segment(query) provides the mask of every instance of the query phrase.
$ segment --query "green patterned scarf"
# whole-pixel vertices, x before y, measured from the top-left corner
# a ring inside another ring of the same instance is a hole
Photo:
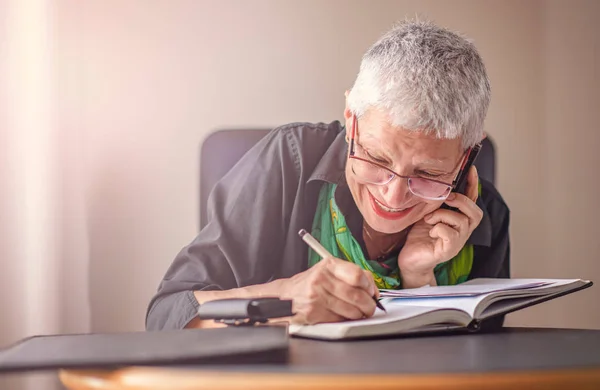
[[[371,272],[379,289],[402,289],[397,261],[397,254],[381,262],[367,259],[360,246],[349,230],[344,217],[337,205],[334,196],[337,184],[325,183],[320,191],[311,234],[335,257],[353,262],[362,268]],[[458,255],[448,261],[437,265],[433,271],[438,285],[454,285],[466,281],[472,268],[473,258],[473,245],[465,245]],[[309,268],[321,260],[320,256],[309,248]]]

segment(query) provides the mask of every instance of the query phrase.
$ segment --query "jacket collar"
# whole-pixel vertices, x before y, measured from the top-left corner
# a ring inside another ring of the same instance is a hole
[[[348,149],[348,145],[345,140],[345,129],[340,123],[340,131],[330,146],[326,151],[318,163],[312,174],[311,174],[307,182],[318,180],[336,184],[345,183],[345,171]]]

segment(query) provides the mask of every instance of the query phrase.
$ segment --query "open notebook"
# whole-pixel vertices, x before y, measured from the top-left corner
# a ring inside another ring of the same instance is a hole
[[[290,325],[289,331],[290,335],[322,339],[343,339],[463,329],[476,331],[483,320],[502,315],[592,286],[592,282],[578,279],[482,279],[472,280],[456,286],[425,287],[416,289],[394,290],[382,290],[380,294],[383,298],[381,302],[388,312],[377,310],[372,318],[334,323],[310,325]]]

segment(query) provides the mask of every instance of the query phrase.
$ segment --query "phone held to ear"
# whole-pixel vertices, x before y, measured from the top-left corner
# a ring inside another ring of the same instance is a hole
[[[466,192],[467,180],[471,166],[473,165],[481,149],[482,144],[478,143],[470,149],[467,158],[465,159],[457,177],[453,184],[453,192],[459,193],[464,195]],[[441,207],[442,208],[455,211],[459,211],[456,207],[451,207],[444,203]]]

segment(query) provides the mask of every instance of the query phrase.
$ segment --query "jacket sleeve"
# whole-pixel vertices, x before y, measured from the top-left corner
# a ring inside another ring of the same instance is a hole
[[[471,278],[510,278],[510,239],[509,234],[510,212],[507,206],[499,196],[485,202],[485,206],[490,217],[492,228],[492,235],[489,247],[483,246],[477,246],[475,249],[475,259],[471,275]]]
[[[147,309],[146,316],[146,329],[151,330],[182,329],[196,316],[198,304],[192,291],[200,290],[223,290],[267,282],[272,279],[282,252],[284,238],[287,230],[286,217],[294,201],[299,179],[299,158],[293,135],[284,129],[275,129],[258,143],[216,184],[209,197],[207,207],[207,224],[192,242],[181,250],[168,269]]]

